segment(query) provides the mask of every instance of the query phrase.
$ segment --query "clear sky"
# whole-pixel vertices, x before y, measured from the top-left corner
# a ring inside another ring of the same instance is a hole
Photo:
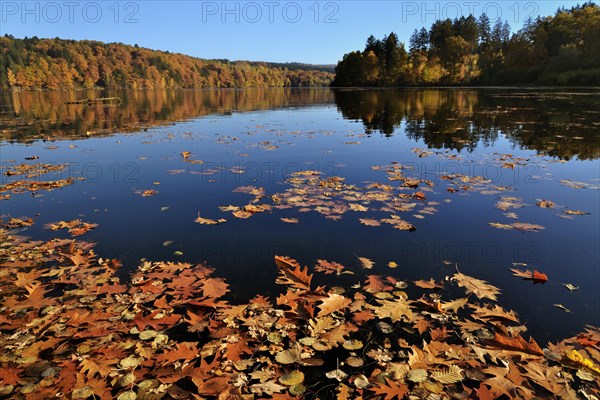
[[[479,16],[484,10],[492,20],[498,17],[509,21],[514,31],[521,27],[527,16],[551,15],[560,7],[571,7],[582,1],[487,1],[469,0],[447,1],[368,1],[364,0],[322,1],[249,1],[155,0],[133,1],[100,0],[88,1],[66,0],[46,1],[0,0],[0,34],[11,34],[16,37],[34,36],[100,40],[106,42],[119,42],[206,58],[226,58],[232,60],[255,60],[279,62],[293,61],[320,64],[335,64],[347,52],[363,48],[367,37],[372,34],[379,38],[392,31],[396,32],[402,41],[407,42],[412,31],[423,26],[429,27],[437,19],[472,14]]]

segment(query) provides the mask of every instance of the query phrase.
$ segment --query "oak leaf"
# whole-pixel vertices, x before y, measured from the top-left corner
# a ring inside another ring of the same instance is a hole
[[[338,294],[330,294],[328,298],[324,299],[319,306],[320,310],[317,316],[320,317],[342,310],[348,307],[352,301],[345,297]]]
[[[500,289],[494,286],[489,284],[485,281],[468,276],[458,272],[453,275],[452,278],[457,281],[459,286],[465,288],[466,293],[469,294],[473,293],[476,296],[481,299],[486,298],[493,300],[497,300],[496,296],[500,293]]]
[[[395,399],[399,400],[403,399],[406,394],[408,394],[409,390],[407,386],[403,384],[397,384],[393,381],[386,379],[384,384],[375,385],[371,388],[369,390],[380,396],[384,396],[384,400],[391,400]]]

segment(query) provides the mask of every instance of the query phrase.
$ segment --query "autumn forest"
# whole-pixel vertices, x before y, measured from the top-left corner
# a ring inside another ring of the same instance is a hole
[[[7,89],[40,89],[55,90],[81,88],[128,88],[132,89],[175,88],[191,88],[212,87],[216,88],[245,87],[300,87],[328,85],[333,76],[331,66],[312,66],[296,63],[277,64],[261,62],[231,62],[227,60],[204,60],[180,54],[151,50],[123,44],[68,40],[31,38],[19,39],[7,35],[0,38],[0,69],[8,73],[0,75],[0,87]]]
[[[528,20],[522,29],[511,35],[509,23],[499,19],[493,23],[484,13],[477,19],[471,15],[452,20],[448,19],[435,21],[429,29],[415,30],[410,38],[408,50],[393,31],[380,40],[370,35],[363,51],[347,53],[337,67],[333,86],[392,86],[437,85],[504,85],[525,84],[548,85],[600,85],[600,7],[592,2],[569,9],[559,9],[553,17],[540,17]]]

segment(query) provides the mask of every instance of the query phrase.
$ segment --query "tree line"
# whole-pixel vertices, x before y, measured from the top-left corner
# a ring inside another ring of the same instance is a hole
[[[273,63],[220,60],[206,60],[184,55],[154,50],[117,43],[108,44],[96,41],[29,38],[19,39],[6,35],[0,38],[0,72],[0,86],[3,90],[36,89],[54,90],[80,88],[197,88],[290,87],[328,86],[333,78],[332,70],[326,66],[313,66],[296,63],[277,64]]]
[[[336,76],[331,86],[407,86],[430,85],[499,85],[522,84],[553,85],[600,85],[600,7],[591,2],[568,9],[561,8],[552,16],[529,19],[520,30],[512,35],[508,22],[499,19],[493,22],[484,13],[478,18],[472,16],[434,21],[429,29],[415,29],[410,38],[408,51],[394,31],[380,40],[371,35],[367,40],[364,50],[351,52],[345,55],[335,68]]]

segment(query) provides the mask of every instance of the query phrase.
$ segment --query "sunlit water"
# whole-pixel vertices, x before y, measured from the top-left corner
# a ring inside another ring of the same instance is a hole
[[[85,178],[71,186],[37,195],[15,194],[0,203],[2,215],[34,217],[36,224],[22,233],[33,238],[68,237],[68,233],[44,228],[47,223],[78,218],[100,225],[79,238],[98,243],[98,255],[124,260],[123,276],[143,259],[200,262],[206,261],[231,284],[233,301],[246,299],[257,293],[276,295],[274,255],[289,255],[310,266],[319,258],[341,262],[357,274],[321,282],[342,287],[364,279],[363,273],[389,274],[404,280],[443,279],[456,270],[486,280],[502,289],[501,304],[516,311],[531,332],[543,342],[576,333],[586,324],[600,324],[600,162],[600,91],[496,89],[466,90],[363,90],[349,91],[273,89],[269,90],[175,91],[114,93],[40,93],[2,94],[0,113],[2,167],[22,162],[69,163],[67,170],[44,179]],[[290,188],[286,180],[294,171],[319,170],[323,177],[340,176],[349,184],[364,186],[373,181],[393,185],[385,172],[371,167],[395,162],[406,165],[411,176],[432,181],[434,185],[425,195],[435,211],[417,219],[414,212],[398,213],[417,228],[414,232],[394,230],[391,225],[364,226],[358,218],[384,218],[390,215],[373,202],[368,212],[346,211],[339,220],[329,219],[315,211],[303,212],[295,207],[257,214],[245,220],[219,210],[220,206],[247,204],[253,197],[233,190],[241,186],[264,187],[267,197]],[[491,185],[512,190],[486,194],[475,191],[448,192],[441,176],[454,173],[491,179]],[[548,274],[549,282],[539,286],[510,275],[515,261]],[[513,210],[519,219],[508,219],[495,205],[501,196],[520,197],[525,206]],[[66,106],[65,102],[92,96],[119,96],[121,103]],[[489,222],[509,224],[517,221],[541,225],[541,232],[495,229]],[[499,156],[508,153],[527,160],[513,169],[502,167]],[[356,256],[367,257],[377,263],[372,271],[363,271]],[[198,217],[228,220],[221,225],[201,225],[193,221]],[[535,206],[538,199],[552,200],[557,207],[549,209]],[[581,210],[591,214],[565,218],[564,209]],[[560,180],[583,182],[586,186],[576,190]],[[414,148],[439,152],[420,158]],[[159,193],[143,198],[139,193],[149,188]],[[279,218],[298,218],[298,224],[283,223]],[[562,283],[580,286],[571,293]],[[393,270],[386,266],[391,260],[400,265]],[[568,313],[554,305],[559,303],[573,312]],[[33,155],[41,157],[33,162],[23,160]],[[185,151],[192,153],[186,161],[180,154]],[[2,176],[2,185],[14,178]]]

